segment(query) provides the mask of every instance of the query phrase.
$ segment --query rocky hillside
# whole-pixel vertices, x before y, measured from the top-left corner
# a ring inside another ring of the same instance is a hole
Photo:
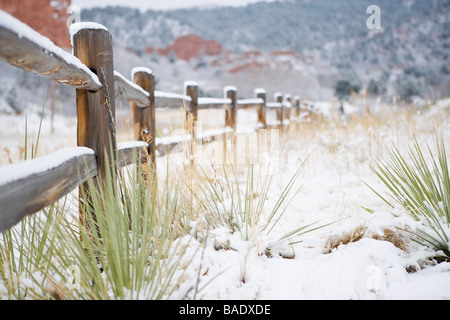
[[[67,10],[71,2],[70,0],[0,0],[0,9],[7,12],[28,25],[40,33],[51,39],[56,44],[61,47],[70,48],[70,42],[69,33],[67,27],[67,21],[69,17]]]
[[[244,7],[229,7],[142,12],[128,7],[116,7],[96,8],[82,11],[81,20],[102,23],[112,33],[115,45],[114,58],[116,70],[129,77],[132,67],[144,65],[153,69],[157,77],[157,89],[182,93],[184,80],[198,81],[203,95],[217,96],[222,94],[222,88],[227,85],[237,85],[241,97],[252,97],[254,87],[267,88],[269,96],[277,91],[298,94],[313,100],[341,97],[348,98],[350,90],[363,93],[391,104],[392,100],[423,101],[450,96],[450,0],[378,0],[377,4],[381,10],[381,30],[367,29],[367,8],[374,1],[362,0],[286,0],[271,2],[262,2]],[[40,106],[50,83],[11,67],[0,63],[3,76],[10,80],[0,85],[0,105],[13,104],[18,108],[32,101]],[[56,7],[68,4],[68,0],[51,1],[45,0],[26,2],[41,3],[39,7],[52,17],[41,21],[41,26],[67,33],[67,28],[52,28],[52,19],[67,20],[66,16],[55,15]],[[73,114],[73,89],[57,86],[58,102],[62,110]],[[12,0],[0,0],[1,7],[5,9]],[[36,95],[35,90],[41,87],[43,95]],[[33,17],[32,10],[21,14]],[[60,36],[67,41],[69,36]]]
[[[426,99],[450,95],[449,83],[450,75],[450,0],[411,0],[399,1],[381,0],[376,2],[381,10],[381,30],[369,30],[365,24],[369,16],[366,12],[367,8],[373,2],[362,0],[336,1],[332,0],[289,0],[291,1],[262,2],[244,7],[224,7],[220,8],[141,12],[136,9],[121,7],[96,8],[82,12],[82,20],[95,21],[106,25],[115,37],[117,46],[125,48],[147,61],[147,56],[152,56],[152,65],[156,67],[159,56],[170,57],[172,64],[176,59],[197,60],[190,64],[196,69],[199,65],[213,67],[215,75],[237,74],[252,69],[258,78],[250,78],[246,82],[261,82],[260,73],[274,75],[265,68],[272,70],[280,59],[276,52],[290,52],[284,58],[284,67],[290,65],[290,76],[305,79],[313,77],[315,82],[327,92],[333,91],[338,81],[348,81],[354,89],[367,89],[369,93],[408,100],[414,95]],[[213,56],[217,58],[210,60],[210,66],[204,56]],[[175,69],[172,73],[181,73]],[[300,75],[296,71],[304,71]]]

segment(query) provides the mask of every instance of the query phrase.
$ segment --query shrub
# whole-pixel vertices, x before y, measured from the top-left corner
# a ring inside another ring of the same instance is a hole
[[[409,148],[409,160],[394,146],[388,153],[388,158],[386,162],[378,161],[372,169],[389,191],[390,195],[388,199],[377,192],[382,199],[393,208],[400,206],[411,217],[420,223],[421,227],[415,231],[411,231],[416,241],[431,248],[436,251],[436,256],[446,260],[450,260],[449,238],[450,234],[450,175],[444,142],[442,138],[436,138],[436,153],[427,145],[428,152],[424,152],[415,138],[413,146]],[[430,160],[426,161],[426,156],[430,156]]]

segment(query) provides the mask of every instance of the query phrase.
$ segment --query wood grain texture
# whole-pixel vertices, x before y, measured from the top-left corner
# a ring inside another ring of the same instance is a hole
[[[266,94],[265,89],[264,91],[256,92],[256,97],[263,100],[263,102],[260,107],[258,111],[258,122],[262,124],[264,129],[267,125],[267,120],[266,112],[267,114],[266,99]]]
[[[149,97],[147,99],[149,106],[143,109],[139,108],[136,102],[131,103],[133,110],[134,131],[135,139],[138,141],[145,141],[148,145],[148,154],[150,163],[155,170],[156,168],[156,152],[155,143],[156,133],[155,94],[155,77],[153,73],[149,73],[142,71],[134,73],[133,82],[149,93]]]
[[[226,113],[225,126],[230,127],[236,130],[236,118],[238,106],[237,105],[237,91],[233,89],[228,89],[225,93],[226,98],[230,99],[231,103],[227,106],[226,111]]]
[[[110,34],[106,30],[98,29],[83,29],[74,35],[73,43],[74,45],[74,53],[80,60],[84,64],[96,73],[102,85],[101,89],[94,92],[80,89],[76,90],[78,127],[77,125],[77,140],[78,146],[83,146],[93,149],[97,157],[98,166],[100,176],[106,177],[107,161],[111,164],[115,162],[109,157],[115,154],[116,142],[115,113],[115,99],[114,80],[113,57],[112,39]]]
[[[94,154],[83,154],[83,155],[72,158],[58,165],[51,169],[46,169],[28,176],[0,186],[0,233],[11,227],[20,221],[26,216],[35,213],[65,196],[89,178],[97,176],[97,168],[96,159]]]
[[[195,124],[198,119],[199,99],[199,89],[198,85],[192,85],[194,84],[185,86],[186,96],[189,96],[191,99],[191,109],[187,110],[186,115],[185,128],[190,134],[192,138],[190,142],[189,155],[190,163],[193,164],[194,159],[193,155],[195,155],[195,139],[193,138],[196,134],[195,129]]]
[[[92,184],[97,188],[103,188],[107,182],[107,177],[114,176],[117,152],[115,118],[115,99],[113,53],[112,38],[109,32],[103,29],[85,29],[78,31],[73,37],[74,55],[97,75],[103,87],[95,92],[81,89],[76,89],[77,115],[77,145],[93,149],[96,155],[98,174]],[[90,197],[91,188],[88,183],[83,183],[79,189],[80,200],[79,205],[79,212],[80,222],[84,225],[87,216],[91,214]]]
[[[127,80],[122,76],[116,72],[115,72],[114,76],[115,94],[116,97],[128,102],[134,102],[137,108],[145,108],[150,106],[149,94],[144,91],[145,90],[140,90],[134,87],[131,82]]]
[[[62,84],[71,86],[77,89],[83,89],[96,91],[101,88],[97,81],[97,77],[94,73],[79,68],[69,63],[61,56],[47,50],[36,43],[20,36],[15,32],[0,26],[0,58],[5,61],[15,66],[34,73],[54,80]]]
[[[120,167],[122,168],[129,165],[139,163],[143,163],[148,160],[147,159],[148,153],[147,148],[148,150],[148,145],[144,146],[121,147],[118,148],[118,159]]]

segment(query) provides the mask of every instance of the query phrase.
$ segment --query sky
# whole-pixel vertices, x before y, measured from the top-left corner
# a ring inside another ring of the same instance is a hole
[[[83,9],[84,8],[89,8],[97,6],[101,7],[110,5],[114,6],[118,5],[138,8],[143,11],[150,9],[157,10],[166,10],[182,8],[197,7],[224,6],[244,6],[248,4],[264,1],[275,1],[273,0],[131,0],[80,0],[72,0],[72,5],[76,5]]]

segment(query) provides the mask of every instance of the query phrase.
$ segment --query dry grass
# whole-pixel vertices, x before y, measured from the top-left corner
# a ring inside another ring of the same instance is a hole
[[[326,243],[324,253],[328,254],[341,245],[346,245],[350,243],[356,242],[360,240],[364,237],[367,228],[363,226],[358,226],[357,228],[350,232],[344,233],[342,235],[329,237]]]
[[[375,239],[381,241],[387,241],[392,243],[396,247],[404,251],[408,250],[409,246],[406,238],[397,231],[389,228],[384,228],[382,235],[377,234],[373,234],[368,231],[367,227],[360,225],[350,232],[347,232],[340,235],[336,236],[329,237],[326,243],[324,253],[328,254],[340,246],[345,245],[356,242],[360,240],[365,237]]]

